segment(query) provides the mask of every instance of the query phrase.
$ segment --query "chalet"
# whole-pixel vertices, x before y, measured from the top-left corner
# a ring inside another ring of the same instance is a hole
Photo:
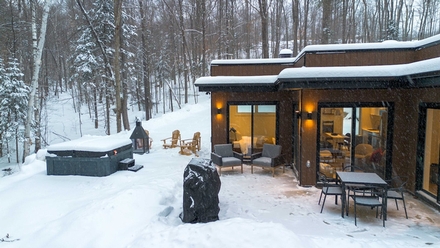
[[[213,60],[211,64],[211,76],[197,79],[196,84],[200,91],[211,92],[212,145],[232,142],[234,149],[247,155],[260,150],[264,143],[280,144],[288,162],[293,168],[301,185],[306,186],[317,185],[317,170],[335,178],[335,171],[341,170],[347,165],[352,165],[362,170],[375,172],[386,180],[396,176],[404,176],[409,178],[406,188],[411,193],[439,207],[440,200],[439,183],[440,143],[440,34],[423,40],[409,42],[387,41],[378,43],[314,45],[306,47],[295,57],[268,59]]]

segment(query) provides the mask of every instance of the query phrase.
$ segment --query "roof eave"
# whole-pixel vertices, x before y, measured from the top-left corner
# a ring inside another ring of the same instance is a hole
[[[273,92],[278,91],[277,85],[273,84],[256,85],[254,84],[235,84],[225,85],[207,84],[204,84],[200,85],[195,85],[199,87],[199,91],[206,92]]]
[[[405,88],[409,86],[408,80],[404,77],[357,77],[353,78],[306,78],[284,79],[279,79],[277,82],[278,88],[279,90],[290,89],[377,89],[400,88]]]

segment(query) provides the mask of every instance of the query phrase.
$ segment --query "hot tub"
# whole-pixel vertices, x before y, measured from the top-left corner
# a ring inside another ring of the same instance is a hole
[[[119,162],[127,158],[133,158],[132,142],[129,138],[123,135],[114,135],[112,136],[85,136],[79,139],[66,142],[49,146],[47,150],[46,163],[47,171],[47,175],[71,175],[94,176],[100,177],[109,175],[117,171],[119,166]]]

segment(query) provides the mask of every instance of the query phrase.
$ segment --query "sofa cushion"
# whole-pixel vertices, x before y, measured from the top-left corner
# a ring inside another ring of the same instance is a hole
[[[261,166],[271,167],[272,165],[272,159],[268,157],[259,157],[261,158],[254,159],[252,162],[252,164],[256,165]]]
[[[222,166],[240,166],[242,164],[240,159],[233,157],[223,157],[222,160]]]

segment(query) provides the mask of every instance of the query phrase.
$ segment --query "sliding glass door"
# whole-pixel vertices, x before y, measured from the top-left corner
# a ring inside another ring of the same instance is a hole
[[[242,153],[246,156],[249,156],[253,153],[261,151],[264,143],[276,144],[276,117],[277,119],[276,110],[276,103],[265,103],[263,104],[230,104],[228,109],[229,113],[229,119],[228,123],[229,127],[229,143],[232,143],[235,151]]]
[[[320,108],[319,143],[319,157],[318,155],[319,166],[318,170],[330,177],[335,177],[336,171],[341,170],[350,165],[353,170],[360,170],[370,172],[374,172],[384,178],[386,174],[386,159],[388,124],[388,115],[389,109],[386,107],[371,107],[367,106],[363,107],[353,106],[333,106],[329,105]]]
[[[440,109],[429,108],[425,109],[426,117],[425,135],[423,163],[422,189],[432,195],[440,202],[440,199],[438,190],[439,178],[440,156]]]

